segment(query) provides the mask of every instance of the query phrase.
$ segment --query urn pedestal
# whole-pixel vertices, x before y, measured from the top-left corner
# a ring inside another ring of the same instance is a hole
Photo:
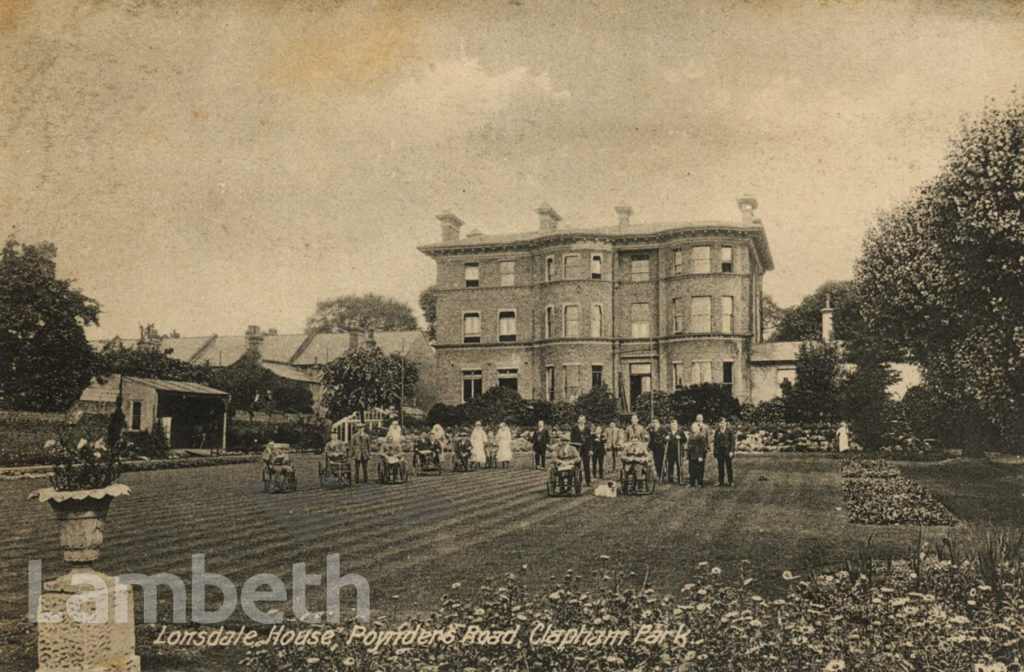
[[[35,491],[30,496],[49,503],[56,514],[60,527],[60,541],[65,562],[73,567],[69,573],[44,583],[38,606],[38,672],[140,672],[140,659],[135,653],[133,587],[92,569],[91,564],[98,559],[106,515],[114,497],[131,494],[126,485],[116,484],[101,489],[77,491],[57,491],[51,488]]]

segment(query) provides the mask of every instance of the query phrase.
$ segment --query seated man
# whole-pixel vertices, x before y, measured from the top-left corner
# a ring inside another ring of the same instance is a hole
[[[561,442],[557,448],[555,457],[556,461],[571,462],[580,462],[580,456],[578,450],[572,443],[566,442]]]
[[[272,472],[277,471],[281,471],[286,473],[292,471],[290,456],[288,452],[288,445],[273,442],[269,442],[266,446],[262,456],[263,461]]]

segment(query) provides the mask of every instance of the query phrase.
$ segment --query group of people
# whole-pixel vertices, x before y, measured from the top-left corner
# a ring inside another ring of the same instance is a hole
[[[579,458],[582,464],[584,482],[590,486],[592,478],[604,479],[605,456],[611,452],[611,469],[615,470],[619,452],[644,444],[659,479],[683,484],[682,463],[686,459],[688,487],[703,487],[706,461],[710,449],[717,462],[718,472],[718,486],[734,486],[733,461],[736,445],[736,433],[726,417],[721,417],[714,429],[705,423],[702,415],[697,415],[688,432],[674,419],[665,427],[655,418],[648,428],[639,423],[638,416],[634,414],[629,425],[620,429],[614,421],[605,428],[589,423],[582,414],[570,430],[569,442],[560,447],[558,457],[562,459]],[[552,440],[551,433],[543,421],[539,421],[532,438],[535,469],[546,469],[546,456]]]
[[[513,458],[511,428],[502,421],[495,432],[489,436],[483,426],[481,421],[477,421],[470,434],[469,441],[471,449],[470,462],[476,463],[478,466],[495,468],[499,466],[505,469],[509,468]]]

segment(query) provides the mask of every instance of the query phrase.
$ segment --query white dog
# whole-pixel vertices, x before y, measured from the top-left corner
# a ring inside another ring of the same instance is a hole
[[[619,485],[616,481],[605,481],[597,485],[594,490],[594,496],[603,497],[613,498],[617,497]]]

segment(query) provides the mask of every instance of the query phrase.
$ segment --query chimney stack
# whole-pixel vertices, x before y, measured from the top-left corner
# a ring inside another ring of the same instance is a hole
[[[558,223],[562,219],[554,209],[545,201],[535,212],[539,215],[540,229],[541,232],[553,232],[557,229]]]
[[[464,223],[461,219],[446,209],[445,211],[438,215],[437,218],[441,223],[442,242],[447,242],[458,241],[460,234],[460,230]]]
[[[630,218],[633,213],[632,209],[629,205],[623,204],[614,208],[618,216],[619,228],[627,228],[630,224]]]
[[[822,341],[829,344],[833,339],[833,316],[834,310],[831,304],[831,296],[827,293],[825,301],[825,307],[821,309],[821,319]]]
[[[737,203],[742,214],[742,222],[746,225],[754,225],[754,211],[757,209],[758,205],[757,199],[752,194],[746,194],[737,199]]]
[[[354,350],[360,347],[360,342],[361,330],[356,328],[351,328],[348,330],[349,342],[349,349]]]
[[[374,334],[374,328],[369,326],[366,330],[366,342],[369,347],[372,347],[376,345]]]
[[[246,348],[248,353],[260,354],[261,347],[263,339],[259,325],[249,325],[245,333],[246,339]]]

